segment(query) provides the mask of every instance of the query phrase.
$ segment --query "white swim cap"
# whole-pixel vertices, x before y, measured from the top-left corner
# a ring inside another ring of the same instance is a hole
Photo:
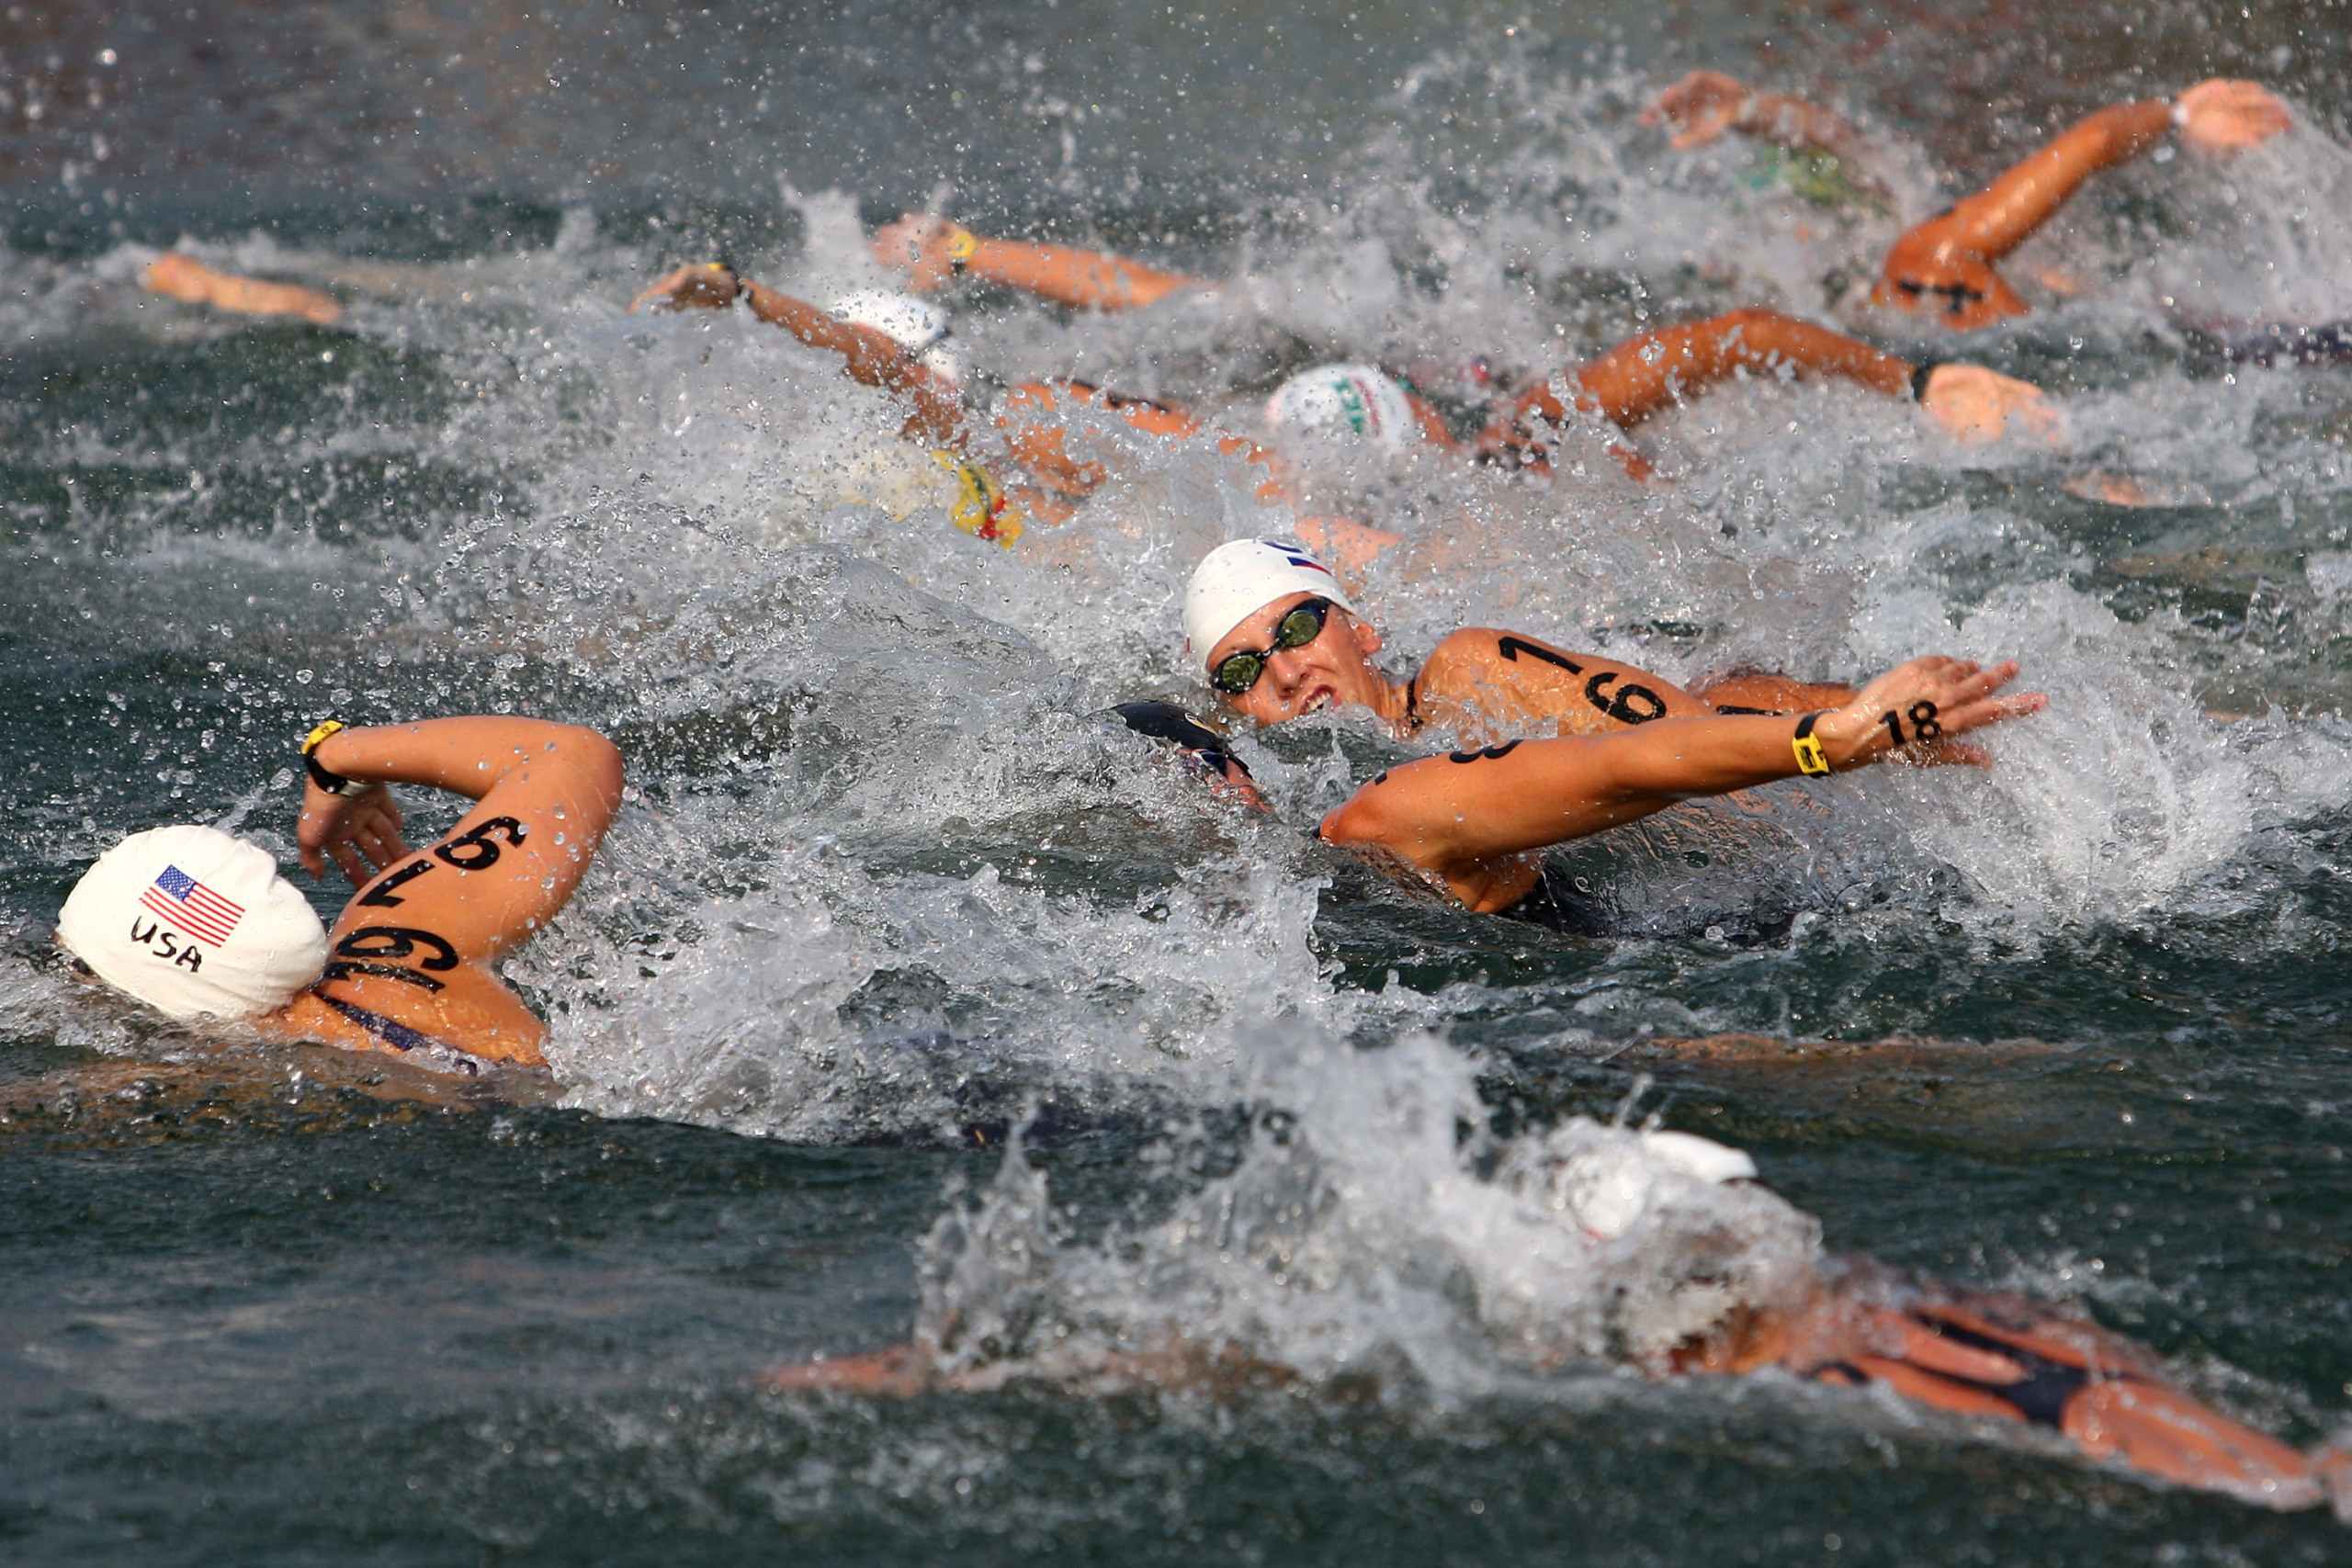
[[[1263,411],[1266,424],[1278,434],[1306,434],[1326,439],[1368,439],[1383,451],[1398,451],[1419,434],[1419,423],[1407,392],[1393,378],[1373,365],[1350,363],[1319,366],[1291,376],[1270,397]]]
[[[1194,570],[1187,585],[1182,615],[1188,650],[1204,664],[1213,649],[1244,620],[1272,602],[1295,593],[1313,593],[1351,612],[1353,607],[1330,570],[1301,547],[1275,540],[1233,540],[1210,552]]]
[[[60,915],[58,940],[107,983],[179,1021],[209,1014],[227,1021],[280,1008],[319,976],[327,955],[326,931],[300,891],[279,874],[274,859],[259,847],[211,827],[181,824],[132,834],[102,855],[73,889]]]
[[[829,311],[837,320],[881,332],[910,352],[929,370],[952,383],[962,383],[966,371],[960,355],[949,342],[950,325],[947,313],[930,302],[905,293],[888,290],[859,290],[839,298]]]

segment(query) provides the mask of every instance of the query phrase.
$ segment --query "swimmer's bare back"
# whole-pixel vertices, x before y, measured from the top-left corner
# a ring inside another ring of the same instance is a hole
[[[2249,148],[2290,127],[2290,117],[2278,99],[2256,83],[2214,78],[2189,89],[2177,100],[2152,99],[2113,106],[2086,117],[1982,190],[1900,236],[1888,252],[1872,303],[1915,312],[1946,327],[1965,332],[2028,313],[2030,307],[1993,266],[2046,222],[2092,174],[2139,157],[2176,128],[2188,144],[2212,152]]]
[[[272,1033],[405,1055],[429,1046],[523,1066],[543,1066],[544,1027],[497,974],[496,964],[560,911],[584,873],[620,803],[624,772],[617,750],[593,730],[522,717],[468,716],[339,731],[317,745],[310,759],[329,775],[368,786],[356,796],[332,793],[314,777],[308,784],[298,837],[303,866],[319,876],[331,859],[358,891],[334,925],[326,966],[316,984],[263,1021]],[[392,784],[444,788],[477,802],[447,835],[419,851],[407,846]]]
[[[1472,627],[1451,634],[1438,644],[1412,683],[1420,717],[1453,724],[1466,740],[1537,733],[1547,725],[1557,735],[1590,734],[1665,718],[1699,717],[1724,714],[1789,715],[1841,705],[1856,694],[1851,687],[1758,671],[1741,671],[1693,693],[1648,671],[1600,655],[1568,652],[1534,637],[1489,627]]]

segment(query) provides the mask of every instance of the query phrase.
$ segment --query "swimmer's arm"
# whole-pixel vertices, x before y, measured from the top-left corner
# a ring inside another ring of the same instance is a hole
[[[676,268],[639,295],[630,310],[728,309],[740,297],[758,320],[786,331],[807,345],[840,355],[846,373],[855,381],[897,394],[912,408],[906,435],[933,444],[960,446],[966,439],[960,394],[885,333],[836,319],[825,310],[757,282],[741,278],[722,265],[709,264]]]
[[[1909,399],[1917,367],[1844,334],[1765,309],[1741,309],[1704,320],[1639,334],[1563,378],[1580,410],[1598,412],[1623,428],[1631,426],[1741,371],[1770,375],[1781,367],[1853,382],[1887,396]],[[2046,439],[2054,437],[2057,417],[2038,388],[1978,367],[1951,363],[1930,368],[1919,402],[1945,429],[1965,443],[1995,439],[2015,419]],[[1511,417],[1517,423],[1534,417],[1558,422],[1567,412],[1555,389],[1542,386],[1522,396]]]
[[[343,307],[333,297],[315,289],[216,271],[178,252],[168,252],[147,265],[141,272],[141,286],[153,292],[191,303],[206,304],[236,313],[264,317],[291,315],[323,327],[338,321]]]
[[[401,923],[434,917],[434,930],[478,963],[493,959],[560,908],[587,866],[620,803],[623,767],[616,748],[593,730],[526,718],[481,716],[345,730],[329,738],[312,755],[322,769],[343,777],[379,785],[397,783],[444,788],[479,802],[451,832],[459,839],[480,823],[508,816],[525,824],[519,844],[513,834],[493,834],[496,865],[440,877],[422,876],[402,885]],[[298,838],[302,865],[317,875],[332,857],[356,886],[370,881],[362,859],[380,872],[411,854],[394,834],[364,836],[388,794],[380,787],[353,798],[327,793],[309,783]]]
[[[1787,148],[1817,150],[1853,162],[1860,145],[1860,137],[1849,121],[1830,111],[1787,94],[1751,90],[1720,71],[1694,71],[1663,92],[1644,110],[1639,122],[1645,127],[1665,123],[1673,129],[1672,146],[1685,151],[1716,140],[1727,131],[1736,131]]]
[[[2167,100],[2153,99],[2111,107],[2091,114],[2004,174],[1984,190],[1957,203],[1949,212],[1917,228],[1897,242],[1897,250],[1916,242],[1912,236],[1932,232],[1935,243],[1953,245],[1990,262],[2015,249],[2052,215],[2091,175],[2139,156],[2160,141],[2171,128],[2173,105]]]
[[[1990,262],[2011,252],[2051,217],[2092,174],[2133,159],[2153,147],[2177,124],[2188,142],[2211,152],[2248,148],[2289,128],[2292,121],[2282,103],[2257,84],[2216,78],[2197,85],[2176,100],[2154,99],[2110,107],[2086,117],[1979,192],[1899,238],[1890,254],[1886,273],[1891,279],[1948,248]]]
[[[1496,862],[1635,820],[1686,799],[1761,784],[1797,774],[1791,722],[1783,717],[1671,719],[1603,736],[1532,741],[1424,760],[1388,771],[1323,820],[1322,835],[1333,842],[1379,845],[1446,879],[1459,893],[1492,884]],[[2017,673],[2014,661],[1984,670],[1973,662],[1932,657],[1910,661],[1873,682],[1847,706],[1820,716],[1813,728],[1836,769],[1875,761],[1895,747],[1881,713],[1906,714],[1926,701],[1946,737],[2035,711],[2045,704],[2039,693],[2003,698],[1994,694]]]
[[[909,214],[876,232],[873,251],[881,264],[905,271],[910,288],[922,292],[939,288],[958,272],[1074,308],[1114,311],[1144,307],[1180,290],[1207,287],[1203,281],[1088,248],[985,238],[935,215]]]

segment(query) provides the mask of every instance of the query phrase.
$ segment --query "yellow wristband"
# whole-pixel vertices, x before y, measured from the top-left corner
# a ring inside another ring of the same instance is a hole
[[[1792,742],[1792,751],[1800,773],[1807,776],[1823,776],[1832,773],[1831,764],[1822,742],[1813,734],[1814,725],[1820,716],[1818,712],[1804,716],[1798,722]]]
[[[311,782],[324,793],[348,797],[363,795],[372,785],[333,773],[317,761],[315,752],[326,740],[349,728],[344,721],[329,719],[315,727],[302,741],[300,751]]]
[[[950,449],[934,450],[933,458],[956,477],[960,492],[951,510],[951,520],[957,529],[1009,548],[1024,532],[1022,513],[985,468]]]
[[[962,273],[977,254],[979,241],[970,231],[956,225],[952,230],[944,250],[952,271]]]

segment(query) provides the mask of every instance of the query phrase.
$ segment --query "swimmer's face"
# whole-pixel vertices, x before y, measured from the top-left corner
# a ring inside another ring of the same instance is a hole
[[[1377,629],[1334,604],[1329,613],[1321,634],[1302,647],[1276,649],[1276,629],[1285,615],[1315,596],[1301,592],[1274,600],[1240,623],[1212,649],[1205,667],[1213,669],[1234,653],[1272,649],[1258,682],[1246,693],[1221,695],[1228,707],[1262,726],[1278,724],[1311,712],[1349,705],[1374,706],[1385,685],[1372,660],[1383,644]]]

